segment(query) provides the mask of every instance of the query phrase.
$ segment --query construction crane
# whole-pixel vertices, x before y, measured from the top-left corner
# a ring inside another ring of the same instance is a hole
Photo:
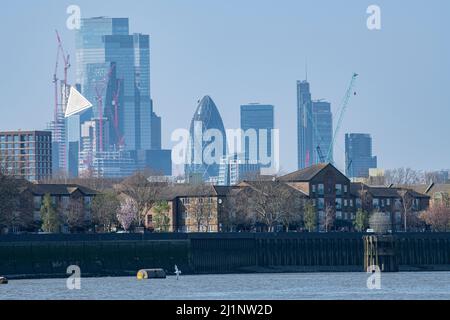
[[[319,159],[321,163],[325,163],[325,158],[322,152],[320,145],[318,145],[317,148],[317,153],[319,157]]]
[[[319,133],[317,127],[316,123],[311,113],[308,112],[306,108],[305,107],[306,113],[312,125],[312,127],[314,130],[314,134],[317,140],[321,139],[320,140],[322,141],[319,141],[316,147],[317,154],[321,163],[325,163],[326,161],[325,157],[320,146],[322,142],[323,138]],[[324,99],[319,99],[321,100],[317,100],[317,102],[321,102],[326,100]],[[306,160],[308,160],[305,162],[309,163],[309,155],[308,155]]]
[[[53,138],[55,142],[59,142],[63,141],[63,134],[62,130],[63,124],[62,116],[65,111],[65,104],[67,103],[68,93],[68,71],[71,67],[70,62],[70,56],[65,52],[61,38],[57,30],[55,30],[57,41],[57,50],[55,66],[53,77],[54,91],[54,115],[53,132],[54,136]],[[59,102],[59,93],[58,89],[59,83],[58,75],[59,65],[61,56],[64,64],[64,78],[61,93],[61,98],[63,101]],[[65,152],[60,152],[61,159],[65,168],[66,163],[66,159]]]
[[[121,87],[121,81],[117,80],[116,90],[113,94],[114,114],[113,124],[115,131],[117,141],[119,148],[124,145],[124,138],[119,129],[119,116],[118,112],[119,106],[119,99]]]
[[[335,129],[328,153],[326,158],[327,162],[332,162],[332,157],[335,141],[336,143],[337,136],[341,128],[344,117],[351,97],[353,95],[351,94],[356,95],[356,93],[354,89],[358,75],[359,74],[355,73],[353,75],[349,86],[342,102],[342,106],[339,114],[339,118]]]
[[[69,70],[71,66],[70,61],[70,55],[66,55],[61,38],[58,31],[56,30],[55,30],[57,38],[58,44],[58,49],[61,53],[63,58],[64,66],[64,84],[67,85],[68,81],[68,70]]]

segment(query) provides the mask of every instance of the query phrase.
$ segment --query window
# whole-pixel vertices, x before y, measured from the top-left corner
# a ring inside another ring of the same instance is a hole
[[[341,211],[337,211],[336,214],[336,218],[338,219],[342,219],[342,212]]]
[[[323,195],[324,193],[324,184],[318,184],[318,191],[319,195]]]
[[[348,205],[348,199],[344,199],[344,206],[347,207]]]
[[[325,202],[324,198],[318,198],[318,209],[324,209],[325,203]]]
[[[342,185],[340,184],[336,184],[336,195],[338,196],[342,195]]]
[[[312,186],[312,193],[316,193],[316,186],[314,183]]]
[[[62,204],[63,208],[67,209],[69,205],[70,197],[66,196],[63,196],[61,199]]]
[[[375,208],[379,208],[380,204],[380,200],[378,198],[374,198],[373,201],[373,207]]]
[[[40,196],[35,196],[34,199],[34,206],[35,210],[40,210],[40,209],[42,205],[42,197]]]
[[[389,197],[387,200],[386,198],[386,205],[389,206],[391,205],[391,202]]]
[[[90,207],[92,202],[92,198],[90,197],[84,197],[84,203],[85,207],[89,208]]]
[[[337,210],[341,210],[342,208],[342,200],[341,198],[337,198],[336,201],[336,208]]]
[[[346,194],[348,191],[348,186],[346,185],[344,185],[344,193]]]

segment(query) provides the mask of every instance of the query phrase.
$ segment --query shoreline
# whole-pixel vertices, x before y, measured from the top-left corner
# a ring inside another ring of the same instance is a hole
[[[302,268],[290,268],[281,270],[280,268],[262,268],[259,270],[243,270],[234,272],[216,273],[195,273],[187,272],[182,274],[182,276],[200,276],[223,275],[258,275],[297,274],[331,274],[342,273],[340,274],[357,273],[362,274],[366,272],[360,268],[354,268],[350,269],[347,267],[338,269],[334,268],[329,270],[314,267],[306,269]],[[21,275],[8,275],[3,276],[10,281],[25,280],[41,280],[62,279],[66,279],[70,277],[70,274],[25,274]],[[82,278],[135,278],[138,271],[134,272],[129,271],[127,272],[106,274],[104,273],[90,273],[82,274]],[[393,272],[393,274],[398,273],[408,273],[421,272],[419,273],[434,272],[439,273],[446,272],[450,272],[450,266],[442,267],[426,268],[406,267],[402,266],[398,272]],[[166,270],[167,278],[176,276]]]

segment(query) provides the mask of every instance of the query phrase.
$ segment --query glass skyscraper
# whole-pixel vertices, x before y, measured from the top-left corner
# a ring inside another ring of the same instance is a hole
[[[92,111],[93,118],[97,118],[102,114],[106,126],[110,126],[110,144],[118,147],[122,138],[124,150],[144,150],[151,149],[151,125],[153,112],[150,91],[150,40],[148,35],[136,34],[130,36],[128,19],[122,18],[99,18],[82,19],[81,27],[76,35],[77,81],[81,87],[81,93],[94,104]],[[104,108],[100,114],[100,105]]]
[[[81,133],[81,125],[87,121],[95,121],[99,123],[101,135],[94,136],[97,141],[91,145],[97,146],[97,150],[91,150],[98,153],[120,151],[161,150],[161,130],[160,119],[153,111],[150,84],[150,36],[142,34],[129,34],[129,20],[125,18],[115,18],[97,17],[82,20],[81,27],[76,33],[76,79],[79,90],[94,106],[91,110],[79,115],[71,116],[68,120],[68,144],[73,150],[68,151],[72,158],[82,152]],[[69,162],[78,164],[78,159],[69,159]]]
[[[220,163],[223,157],[227,155],[227,143],[226,134],[222,119],[217,107],[211,97],[205,96],[200,102],[191,121],[189,143],[185,168],[185,174],[188,181],[217,181],[219,176]],[[211,156],[216,161],[210,161],[206,158],[209,146],[216,144],[222,146],[218,149],[211,150]],[[221,135],[220,141],[216,141],[214,138],[207,136],[208,133]]]
[[[313,164],[316,164],[329,161],[329,162],[333,162],[333,152],[332,148],[333,130],[333,119],[331,111],[331,103],[324,101],[313,101],[312,106],[312,114],[314,130],[313,133],[313,146],[315,149],[313,153],[314,155],[313,160]]]
[[[298,155],[298,169],[302,169],[312,165],[315,151],[313,145],[313,129],[312,104],[310,88],[310,84],[306,81],[297,81],[297,133]]]
[[[263,167],[270,167],[270,163],[266,164],[261,164],[261,153],[265,156],[269,158],[273,156],[272,139],[272,131],[274,128],[274,105],[252,104],[247,105],[242,105],[240,110],[241,122],[241,129],[245,132],[249,130],[254,130],[256,133],[256,143],[249,142],[249,137],[245,137],[243,144],[245,160],[259,164]],[[251,159],[255,156],[256,154],[256,159]]]
[[[369,175],[369,169],[377,168],[377,157],[372,155],[372,139],[370,134],[352,133],[350,134],[346,134],[345,139],[346,163],[346,175],[351,178],[367,178]]]

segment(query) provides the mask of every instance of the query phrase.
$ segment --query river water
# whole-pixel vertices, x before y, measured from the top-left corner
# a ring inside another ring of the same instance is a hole
[[[149,280],[139,281],[134,277],[112,278],[81,278],[81,290],[69,290],[66,283],[67,279],[20,280],[11,281],[6,285],[0,285],[0,300],[33,300],[37,299],[78,300],[166,300],[271,300],[336,300],[373,300],[386,299],[391,300],[414,299],[441,299],[450,300],[450,272],[425,272],[421,273],[394,273],[381,275],[381,289],[368,289],[367,280],[370,275],[363,273],[338,273],[264,274],[218,275],[181,276],[179,280],[172,276],[162,280]]]

